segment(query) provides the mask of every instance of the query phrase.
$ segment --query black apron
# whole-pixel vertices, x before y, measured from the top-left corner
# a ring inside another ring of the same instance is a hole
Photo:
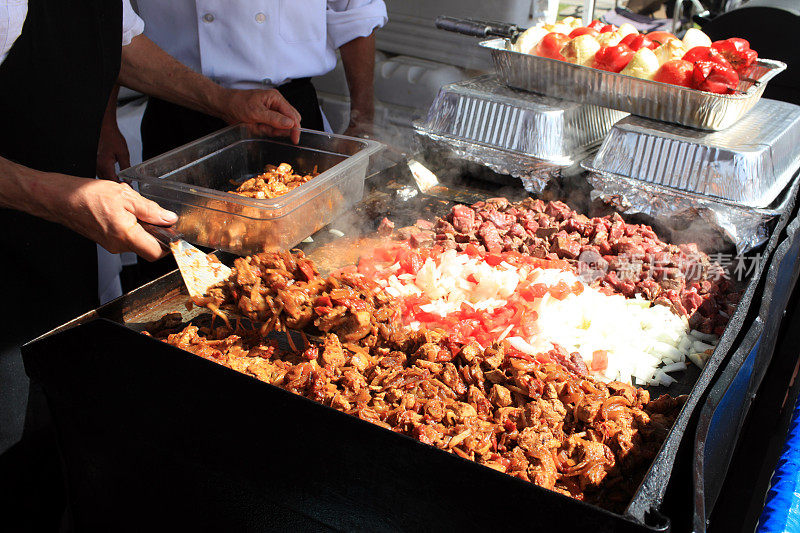
[[[226,122],[218,118],[152,97],[148,102],[142,121],[141,130],[144,161],[204,136],[227,126]],[[301,115],[301,126],[308,129],[323,130],[323,121],[315,88],[308,77],[291,81],[277,88],[284,97]]]
[[[21,35],[13,45],[0,70],[0,156],[40,171],[55,172],[90,178],[95,176],[97,148],[102,118],[110,91],[119,73],[121,42],[121,2],[104,0],[31,0]],[[97,257],[95,243],[61,226],[14,210],[0,209],[0,248],[4,258],[0,263],[0,276],[6,288],[1,323],[15,339],[22,342],[97,306]]]
[[[0,68],[0,156],[37,170],[93,178],[102,117],[120,66],[122,13],[120,0],[30,0],[23,29]],[[97,245],[62,226],[9,209],[0,209],[0,276],[3,286],[4,303],[0,312],[0,353],[14,353],[14,347],[97,306]],[[31,383],[23,440],[0,457],[0,515],[7,530],[54,530],[62,518],[65,498],[58,453],[40,389]],[[0,402],[4,388],[14,384],[0,382]]]

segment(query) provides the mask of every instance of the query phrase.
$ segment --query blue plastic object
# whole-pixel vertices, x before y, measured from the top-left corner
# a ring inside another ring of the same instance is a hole
[[[762,512],[757,529],[757,533],[790,532],[800,531],[800,400],[795,406],[785,446],[773,475],[771,487],[768,493],[765,506]]]

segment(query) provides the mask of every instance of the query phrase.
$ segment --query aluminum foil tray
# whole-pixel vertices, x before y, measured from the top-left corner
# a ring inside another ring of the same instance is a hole
[[[583,165],[589,171],[628,178],[708,197],[721,199],[748,208],[763,208],[769,206],[785,188],[800,165],[800,106],[764,98],[758,102],[752,111],[731,128],[718,132],[704,132],[634,117],[629,117],[615,124],[592,161]]]
[[[508,88],[493,76],[481,76],[476,78],[444,86],[431,106],[426,119],[414,124],[417,132],[428,137],[453,143],[461,148],[473,146],[491,149],[501,157],[504,151],[509,158],[535,159],[529,164],[556,167],[568,167],[581,161],[591,150],[599,144],[614,123],[626,116],[623,112],[551,98],[532,95]]]
[[[742,80],[738,88],[741,94],[721,95],[595,69],[548,58],[540,57],[508,50],[506,39],[500,38],[481,42],[480,46],[488,48],[491,52],[498,78],[509,86],[554,97],[626,111],[636,115],[711,131],[722,130],[734,124],[753,107],[762,95],[767,82],[786,68],[786,64],[778,61],[761,59],[749,69],[745,76],[749,81]]]

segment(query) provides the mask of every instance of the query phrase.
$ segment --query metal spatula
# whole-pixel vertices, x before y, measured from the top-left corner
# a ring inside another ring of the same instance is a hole
[[[190,296],[195,297],[201,297],[206,294],[210,287],[228,278],[231,274],[231,269],[217,260],[185,241],[172,228],[157,226],[139,221],[141,225],[152,235],[156,238],[165,250],[171,251],[175,259]]]

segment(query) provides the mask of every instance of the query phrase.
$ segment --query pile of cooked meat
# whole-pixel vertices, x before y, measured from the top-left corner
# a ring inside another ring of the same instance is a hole
[[[617,511],[623,510],[655,455],[679,411],[682,402],[665,395],[651,402],[648,391],[617,382],[605,384],[574,374],[556,362],[543,363],[498,343],[484,350],[474,343],[456,347],[436,331],[415,332],[400,348],[389,342],[370,347],[360,342],[342,342],[336,334],[326,334],[323,344],[284,354],[256,330],[232,329],[226,326],[200,329],[191,325],[164,338],[167,343],[357,417],[546,488]]]
[[[408,241],[413,246],[441,246],[445,248],[462,250],[470,243],[489,253],[515,251],[541,258],[566,260],[573,264],[577,273],[589,278],[591,286],[608,288],[629,298],[639,294],[654,303],[669,306],[676,314],[688,316],[691,328],[720,336],[740,299],[721,265],[713,262],[693,244],[672,245],[661,241],[649,226],[626,223],[619,214],[594,218],[577,213],[560,201],[547,202],[530,198],[514,204],[502,197],[477,203],[472,206],[456,205],[446,217],[438,219],[434,225],[422,220],[415,226],[393,231],[390,221],[384,221],[379,231]]]
[[[248,179],[236,188],[233,193],[239,195],[257,199],[266,199],[275,198],[284,194],[316,177],[318,174],[316,166],[311,173],[304,175],[295,173],[292,167],[287,163],[282,163],[276,167],[273,165],[268,165],[265,172],[253,178]]]
[[[648,391],[617,382],[605,384],[589,378],[580,358],[556,347],[547,355],[532,357],[500,342],[484,349],[476,343],[457,343],[439,331],[416,331],[403,327],[399,305],[375,283],[352,270],[339,271],[327,277],[320,276],[314,264],[300,252],[262,253],[235,261],[233,275],[198,302],[217,314],[216,327],[187,326],[178,332],[157,325],[151,331],[167,343],[360,418],[533,483],[619,512],[626,506],[683,404],[667,395],[650,402]],[[313,339],[288,352],[280,351],[268,333],[288,329],[299,331]],[[232,316],[246,317],[252,326],[232,325]]]

